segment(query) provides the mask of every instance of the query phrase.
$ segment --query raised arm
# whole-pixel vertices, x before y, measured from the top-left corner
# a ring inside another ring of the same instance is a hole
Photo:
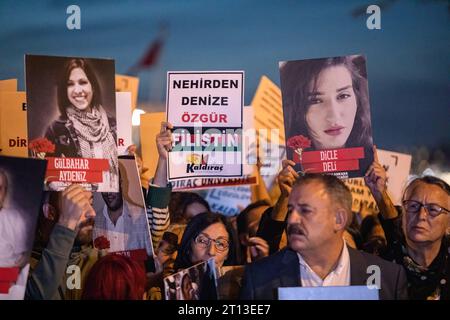
[[[278,182],[281,192],[280,196],[274,207],[267,209],[263,215],[258,229],[257,236],[262,238],[268,243],[270,255],[277,251],[278,251],[280,242],[284,231],[287,212],[288,198],[295,180],[297,179],[299,175],[292,167],[296,164],[290,160],[283,160],[282,164],[283,168],[278,175]]]
[[[66,188],[60,196],[59,202],[57,210],[61,213],[58,222],[54,227],[51,233],[48,244],[43,251],[40,259],[36,267],[30,274],[26,289],[26,299],[44,299],[46,300],[54,298],[63,278],[76,235],[80,226],[88,220],[95,216],[95,212],[91,205],[91,193],[86,191],[79,185],[73,184]]]
[[[377,146],[373,146],[374,157],[374,161],[368,170],[364,178],[366,184],[369,188],[377,204],[381,214],[384,219],[393,219],[398,217],[398,213],[393,203],[388,194],[386,185],[387,179],[386,172],[383,167],[379,162],[376,147]]]
[[[147,216],[150,227],[154,250],[156,248],[164,233],[167,229],[170,223],[170,219],[168,207],[171,193],[171,188],[167,178],[168,153],[172,148],[172,132],[171,134],[172,125],[167,122],[162,122],[160,132],[156,137],[156,141],[159,157],[158,162],[153,181],[150,185],[146,198]]]

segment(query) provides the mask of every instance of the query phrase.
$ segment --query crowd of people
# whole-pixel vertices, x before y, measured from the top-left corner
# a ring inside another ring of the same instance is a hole
[[[143,186],[148,221],[154,249],[151,259],[156,267],[152,270],[126,256],[109,254],[93,246],[92,234],[96,213],[92,205],[92,193],[75,184],[68,187],[62,192],[47,192],[38,225],[38,230],[32,255],[31,269],[26,289],[26,299],[164,299],[164,278],[211,258],[215,261],[219,299],[278,299],[278,288],[289,287],[348,286],[370,284],[371,271],[374,266],[379,269],[377,285],[380,299],[407,299],[418,300],[435,299],[448,300],[450,296],[449,272],[450,186],[441,179],[430,176],[419,177],[410,182],[404,191],[401,206],[394,206],[388,194],[386,172],[379,162],[374,148],[374,161],[365,175],[365,181],[378,205],[379,214],[362,217],[358,212],[352,212],[352,196],[346,185],[335,176],[309,173],[300,174],[294,170],[292,161],[285,159],[277,178],[280,195],[274,204],[268,199],[256,199],[236,217],[227,217],[211,211],[208,203],[200,195],[189,192],[173,192],[167,178],[168,153],[172,147],[171,124],[162,122],[160,133],[156,137],[159,159],[153,179]],[[74,279],[69,269],[75,267],[80,269],[80,279]],[[130,148],[131,153],[135,153],[135,148]]]

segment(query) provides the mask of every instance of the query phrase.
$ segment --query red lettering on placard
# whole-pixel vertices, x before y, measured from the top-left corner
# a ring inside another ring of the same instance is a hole
[[[26,147],[27,145],[27,141],[26,139],[22,139],[18,137],[16,138],[18,139],[9,139],[9,147]]]

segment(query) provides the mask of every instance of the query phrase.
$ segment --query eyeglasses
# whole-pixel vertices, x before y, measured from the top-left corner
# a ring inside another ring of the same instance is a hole
[[[224,251],[229,248],[229,241],[225,239],[220,238],[216,239],[212,239],[208,237],[203,234],[199,234],[194,240],[197,245],[202,248],[208,248],[210,245],[212,240],[213,241],[216,249],[221,252]]]
[[[406,212],[416,214],[420,211],[422,207],[424,207],[429,216],[434,217],[438,216],[441,214],[450,212],[449,210],[439,206],[440,205],[434,204],[426,204],[413,200],[404,200],[403,203],[404,209],[405,207]]]

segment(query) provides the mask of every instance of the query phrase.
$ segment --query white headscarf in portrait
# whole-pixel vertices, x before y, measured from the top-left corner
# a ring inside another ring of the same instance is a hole
[[[78,138],[82,157],[87,158],[94,158],[95,153],[92,147],[94,143],[100,143],[101,145],[103,158],[109,160],[111,178],[110,182],[115,184],[117,180],[112,177],[118,177],[118,170],[117,147],[116,142],[111,132],[107,115],[102,106],[93,107],[91,112],[85,112],[71,106],[66,108],[67,117],[72,124]]]

